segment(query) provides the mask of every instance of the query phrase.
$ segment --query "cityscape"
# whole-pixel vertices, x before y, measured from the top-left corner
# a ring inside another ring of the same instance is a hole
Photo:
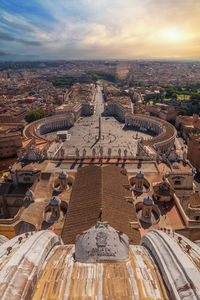
[[[18,4],[13,0],[8,3],[3,0],[0,6],[0,25],[0,142],[0,299],[9,300],[32,299],[36,300],[79,299],[132,299],[145,300],[200,299],[200,94],[199,18],[200,6],[197,0],[186,1],[170,0],[158,4],[158,0],[146,1],[142,5],[138,0],[128,1],[127,5],[114,0],[94,2],[79,0],[75,3],[59,0],[56,6],[51,0],[27,2],[20,0]],[[188,22],[182,22],[184,16]]]

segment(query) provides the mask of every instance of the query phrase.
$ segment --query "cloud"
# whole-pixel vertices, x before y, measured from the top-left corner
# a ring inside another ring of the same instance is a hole
[[[0,56],[7,56],[9,54],[7,52],[0,50]]]
[[[16,40],[8,34],[3,32],[0,32],[0,40],[11,41]]]
[[[11,42],[14,41],[25,44],[25,45],[36,46],[40,46],[43,44],[37,41],[31,41],[20,38],[17,38],[9,34],[4,32],[0,32],[0,40],[7,41]]]
[[[64,0],[36,0],[33,2],[22,0],[9,0],[9,6],[5,0],[1,0],[4,5],[2,11],[0,12],[1,20],[0,24],[4,31],[0,35],[0,40],[5,42],[6,50],[13,46],[14,42],[18,53],[23,52],[29,55],[30,47],[25,47],[26,45],[35,46],[34,51],[38,57],[45,58],[128,58],[148,58],[156,56],[161,57],[171,56],[200,57],[197,50],[200,43],[200,22],[199,18],[200,10],[199,0],[125,0],[78,0],[74,1]],[[168,39],[161,33],[171,31],[182,32],[184,39],[177,41]],[[23,7],[17,3],[23,3]]]
[[[40,22],[32,23],[34,21],[30,18],[31,19],[27,19],[25,18],[27,17],[16,14],[15,15],[5,11],[0,12],[1,20],[0,22],[2,29],[3,27],[5,31],[11,33],[9,32],[15,33],[16,36],[21,37],[27,37],[33,39],[33,38],[37,38],[43,40],[48,40],[49,38],[48,34],[51,32],[51,28],[52,27],[43,29],[42,26],[42,19]],[[48,23],[47,20],[45,24]]]
[[[37,41],[33,41],[25,40],[20,38],[18,39],[14,39],[18,42],[20,42],[26,45],[35,46],[40,46],[43,44],[41,42]]]

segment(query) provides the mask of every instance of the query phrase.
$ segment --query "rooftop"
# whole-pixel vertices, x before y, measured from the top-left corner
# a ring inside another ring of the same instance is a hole
[[[192,168],[189,164],[182,161],[177,161],[179,162],[174,163],[174,168],[172,164],[173,170],[172,168],[172,173],[180,173],[187,172],[185,173],[192,172]]]
[[[132,196],[130,190],[126,188],[129,184],[125,169],[110,165],[105,167],[89,166],[78,169],[73,187],[67,215],[65,221],[62,237],[65,243],[74,243],[76,235],[95,225],[99,221],[107,221],[109,225],[113,227],[117,230],[126,234],[130,238],[130,243],[137,244],[140,240],[140,235],[138,229],[132,229],[130,222],[138,222],[134,204],[128,201]]]
[[[169,183],[165,182],[161,182],[153,186],[154,192],[160,195],[167,196],[169,196],[173,194],[173,192],[172,188],[171,188]]]
[[[191,207],[195,208],[199,207],[200,209],[200,195],[198,191],[197,191],[191,195],[189,201]]]
[[[30,299],[35,300],[41,299],[45,300],[70,299],[139,299],[158,300],[179,299],[183,298],[188,299],[199,299],[200,294],[199,283],[200,278],[199,267],[199,263],[200,255],[198,246],[182,236],[182,243],[178,243],[179,235],[168,235],[160,231],[153,230],[143,237],[142,241],[142,245],[131,245],[129,249],[129,257],[126,261],[118,262],[104,262],[82,263],[75,260],[73,254],[75,250],[74,245],[63,245],[62,241],[57,235],[50,231],[46,230],[35,233],[22,234],[10,240],[0,238],[1,242],[0,251],[1,264],[0,275],[0,298],[16,300]],[[186,251],[185,245],[190,245],[190,252]],[[102,244],[105,240],[101,239],[98,242]]]

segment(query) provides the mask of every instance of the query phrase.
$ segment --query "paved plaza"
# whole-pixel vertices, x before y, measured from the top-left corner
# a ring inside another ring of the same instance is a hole
[[[104,111],[104,102],[102,92],[102,88],[99,86],[97,86],[97,91],[95,99],[95,107],[93,116],[83,117],[79,118],[72,128],[69,129],[70,139],[64,142],[63,147],[65,151],[65,155],[75,155],[77,148],[81,157],[85,148],[87,156],[92,156],[92,153],[96,152],[96,156],[99,156],[100,152],[104,155],[108,155],[108,151],[112,151],[110,156],[115,156],[119,155],[119,147],[121,150],[121,156],[125,155],[124,154],[124,150],[127,149],[127,156],[136,157],[138,139],[142,137],[144,138],[148,138],[151,136],[146,133],[135,131],[131,129],[125,127],[125,124],[119,122],[113,117],[109,116],[105,116]],[[101,139],[97,139],[99,132],[99,117],[101,117]],[[56,137],[56,131],[45,135],[51,138]],[[112,150],[107,150],[110,148]]]

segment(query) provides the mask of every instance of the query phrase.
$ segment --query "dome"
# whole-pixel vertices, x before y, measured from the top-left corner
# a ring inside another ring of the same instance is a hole
[[[169,183],[165,182],[161,182],[154,186],[154,192],[160,195],[167,196],[173,195],[172,194],[172,190]]]
[[[57,197],[55,196],[51,198],[50,203],[51,206],[56,206],[60,205],[61,200]]]
[[[176,160],[172,165],[173,169],[179,169],[179,164]]]
[[[152,198],[148,196],[149,197],[145,197],[143,200],[143,205],[149,206],[153,206],[154,204],[153,199]]]
[[[113,228],[105,222],[97,222],[97,224],[82,234],[76,237],[75,250],[75,259],[80,262],[91,262],[112,261],[123,261],[129,259],[129,239],[127,235],[122,233],[121,235]]]
[[[166,182],[161,182],[160,185],[160,189],[164,191],[169,191],[170,189],[170,184]]]
[[[136,178],[142,178],[140,179],[144,178],[144,175],[141,171],[136,174]]]
[[[64,245],[60,237],[50,230],[43,230],[41,231],[22,234],[8,240],[3,238],[3,242],[0,246],[1,259],[0,280],[1,287],[0,292],[0,299],[49,299],[52,294],[51,299],[58,299],[58,294],[60,299],[95,299],[99,298],[104,299],[144,299],[144,291],[146,296],[145,299],[152,299],[156,300],[167,299],[200,299],[200,291],[199,287],[200,275],[198,263],[199,246],[184,237],[174,233],[174,237],[164,232],[156,230],[152,230],[142,236],[141,245],[131,245],[129,249],[130,253],[130,259],[119,263],[104,261],[93,263],[76,263],[74,260],[74,244],[68,244]],[[182,237],[183,243],[191,247],[191,251],[187,252],[185,247],[180,247],[178,241],[178,237]],[[123,244],[124,235],[119,235]],[[114,228],[108,226],[107,230],[113,229]],[[19,238],[24,241],[19,243]],[[100,247],[104,243],[98,243]],[[140,275],[145,273],[145,277]]]
[[[59,174],[59,179],[66,179],[68,176],[66,172],[65,171],[61,171]]]
[[[26,197],[30,197],[34,195],[33,194],[32,190],[28,189],[25,194]]]

